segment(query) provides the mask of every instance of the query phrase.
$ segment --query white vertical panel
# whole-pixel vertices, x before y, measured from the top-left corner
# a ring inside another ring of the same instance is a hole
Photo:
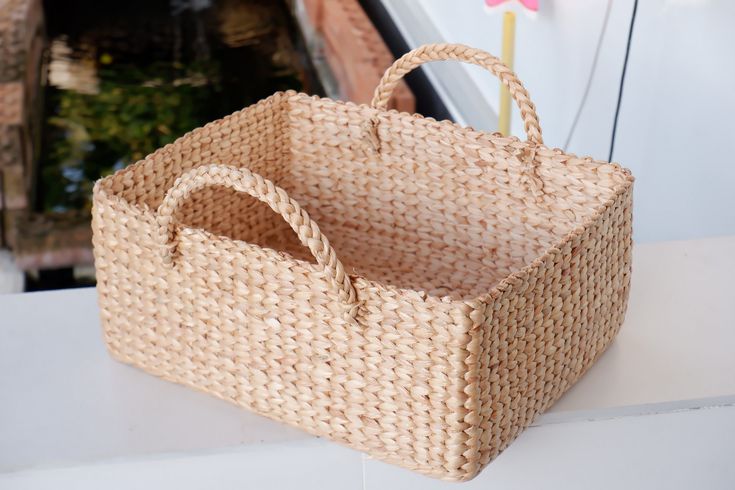
[[[634,0],[612,0],[608,21],[601,44],[597,63],[591,78],[589,92],[581,110],[579,120],[570,139],[567,151],[579,155],[589,155],[602,160],[608,159],[616,107],[617,103],[627,41]]]
[[[735,233],[735,157],[733,153],[735,98],[735,2],[698,0],[645,0],[639,4],[619,123],[614,159],[631,168],[636,176],[634,217],[635,239],[642,241],[682,239]]]

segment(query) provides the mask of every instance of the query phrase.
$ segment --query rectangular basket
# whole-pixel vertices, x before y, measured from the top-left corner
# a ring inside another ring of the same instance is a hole
[[[617,165],[577,157],[543,146],[534,107],[513,73],[490,54],[457,45],[427,45],[406,55],[385,73],[371,107],[283,92],[188,134],[133,165],[99,181],[94,188],[93,227],[100,307],[106,343],[113,356],[161,377],[199,389],[246,408],[430,476],[451,480],[470,480],[579,378],[610,342],[623,321],[630,281],[632,175]],[[448,58],[484,66],[499,77],[519,104],[529,139],[525,142],[383,108],[398,80],[420,63]]]

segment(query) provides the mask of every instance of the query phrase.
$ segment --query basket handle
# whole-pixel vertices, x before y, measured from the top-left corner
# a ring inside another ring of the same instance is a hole
[[[282,189],[269,180],[247,169],[216,164],[197,167],[181,175],[167,192],[157,211],[161,242],[164,248],[163,255],[165,263],[172,264],[176,253],[177,242],[174,215],[177,208],[196,190],[211,186],[224,186],[250,195],[269,205],[276,213],[280,214],[296,233],[302,244],[309,249],[324,272],[338,290],[342,300],[350,304],[356,303],[356,294],[350,280],[329,241],[320,231],[316,223],[312,221],[306,211]]]
[[[501,60],[484,51],[459,44],[452,44],[441,43],[424,45],[407,53],[393,63],[391,67],[387,69],[375,90],[371,105],[375,109],[385,110],[391,95],[399,81],[409,72],[426,62],[448,60],[455,60],[473,64],[483,67],[496,76],[508,89],[519,108],[523,120],[528,141],[539,145],[543,144],[542,134],[535,106],[529,97],[528,92],[512,70],[505,65]]]

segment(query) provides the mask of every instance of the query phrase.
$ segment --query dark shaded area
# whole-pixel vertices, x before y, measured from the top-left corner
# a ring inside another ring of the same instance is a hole
[[[25,290],[28,292],[44,290],[51,290],[94,286],[95,282],[93,278],[81,278],[75,277],[74,272],[72,268],[60,268],[58,269],[50,269],[42,270],[36,275],[26,274],[25,281]]]
[[[89,213],[93,183],[99,178],[131,164],[189,131],[254,103],[278,91],[291,89],[318,94],[323,93],[285,0],[131,0],[108,2],[93,0],[43,0],[47,32],[45,62],[44,104],[37,178],[35,186],[34,210],[53,223],[56,217]],[[94,278],[76,276],[72,268],[66,267],[27,273],[27,290],[53,289],[94,284]],[[52,240],[63,235],[55,228],[36,238],[43,251],[71,246]]]
[[[44,5],[48,21],[49,57],[49,83],[47,88],[37,208],[46,212],[88,208],[93,182],[99,178],[140,159],[192,129],[249,105],[280,90],[292,89],[319,92],[296,50],[299,41],[286,6],[282,2],[263,0],[193,0],[101,2],[89,0],[45,0]]]

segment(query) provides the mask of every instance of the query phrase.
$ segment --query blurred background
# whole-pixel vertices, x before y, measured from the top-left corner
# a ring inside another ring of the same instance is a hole
[[[3,245],[6,290],[34,290],[94,284],[90,226],[91,189],[96,180],[140,159],[192,129],[244,107],[279,90],[291,89],[322,93],[305,52],[299,32],[286,2],[259,0],[136,0],[102,3],[91,0],[6,0],[0,15],[0,35],[3,39],[0,63],[1,96],[5,114],[14,104],[13,117],[5,117],[0,128],[3,187]]]
[[[240,109],[276,91],[290,89],[367,104],[383,70],[400,54],[427,42],[459,42],[501,54],[502,10],[517,10],[514,67],[536,102],[547,145],[604,160],[610,159],[632,169],[636,178],[635,241],[642,242],[688,239],[735,234],[735,167],[728,149],[733,127],[735,64],[729,49],[735,41],[735,3],[709,0],[633,0],[541,1],[537,12],[526,11],[514,0],[489,11],[483,0],[133,0],[103,2],[88,0],[0,0],[0,293],[94,285],[90,225],[90,196],[94,181],[132,163],[196,127]],[[443,62],[411,74],[392,99],[392,107],[487,130],[497,130],[499,109],[497,80],[477,67]],[[511,114],[511,133],[524,138],[519,114]]]

